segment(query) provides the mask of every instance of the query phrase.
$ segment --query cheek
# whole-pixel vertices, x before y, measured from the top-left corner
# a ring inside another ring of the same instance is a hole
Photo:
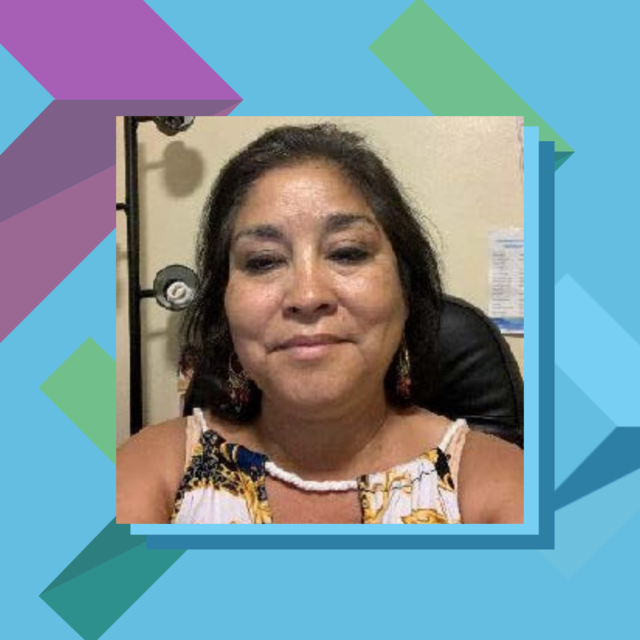
[[[232,336],[236,340],[258,339],[263,336],[269,319],[273,316],[277,303],[275,292],[264,286],[252,286],[251,283],[239,282],[231,278],[225,294],[225,310]]]
[[[406,318],[406,306],[401,286],[398,278],[392,271],[391,273],[382,271],[371,277],[364,278],[351,282],[349,286],[349,296],[352,302],[352,307],[357,315],[366,323],[384,328],[398,325],[402,326]]]

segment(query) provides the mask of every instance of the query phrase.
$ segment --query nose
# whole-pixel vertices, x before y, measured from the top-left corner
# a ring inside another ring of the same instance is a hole
[[[286,316],[312,322],[319,317],[333,314],[337,307],[337,297],[329,275],[323,269],[321,265],[314,261],[296,265],[290,272],[290,278],[284,300],[284,312]]]

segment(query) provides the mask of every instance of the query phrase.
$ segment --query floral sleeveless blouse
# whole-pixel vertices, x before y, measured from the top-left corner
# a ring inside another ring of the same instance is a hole
[[[177,524],[272,524],[272,519],[265,483],[267,475],[265,469],[266,455],[252,451],[241,445],[228,442],[208,426],[202,412],[196,408],[193,416],[188,418],[187,435],[186,470],[177,494],[171,522]],[[460,456],[468,428],[464,420],[457,420],[450,425],[440,445],[427,451],[412,461],[394,467],[386,471],[362,476],[356,480],[363,524],[457,524],[461,522],[455,482]]]

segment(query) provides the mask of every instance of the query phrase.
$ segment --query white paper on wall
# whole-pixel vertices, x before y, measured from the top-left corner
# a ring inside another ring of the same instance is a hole
[[[522,229],[506,229],[490,232],[490,267],[489,271],[490,285],[490,292],[489,315],[504,334],[524,335],[524,238]]]

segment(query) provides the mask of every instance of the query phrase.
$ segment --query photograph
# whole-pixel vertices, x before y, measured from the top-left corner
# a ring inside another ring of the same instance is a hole
[[[131,116],[116,118],[117,524],[515,524],[524,523],[524,124],[521,116],[433,117],[279,117]]]

